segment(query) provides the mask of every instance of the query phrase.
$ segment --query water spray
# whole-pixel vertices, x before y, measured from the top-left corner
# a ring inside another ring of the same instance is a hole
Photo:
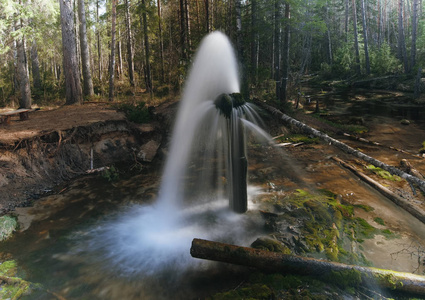
[[[235,93],[229,94],[223,93],[217,97],[214,103],[216,107],[227,120],[227,125],[229,141],[229,156],[228,154],[229,161],[228,163],[229,169],[227,173],[229,185],[229,205],[232,210],[237,213],[245,213],[247,210],[247,162],[245,146],[245,138],[244,127],[240,117],[244,112],[245,101],[240,93]]]

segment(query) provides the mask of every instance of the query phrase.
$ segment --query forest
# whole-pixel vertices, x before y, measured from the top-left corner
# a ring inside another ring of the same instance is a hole
[[[425,59],[425,26],[423,0],[272,0],[181,0],[177,1],[117,0],[0,0],[0,106],[28,108],[35,104],[44,105],[53,103],[70,104],[107,99],[111,101],[137,95],[148,99],[173,97],[181,91],[193,54],[203,37],[209,32],[218,30],[227,34],[233,42],[239,60],[243,94],[251,96],[278,99],[283,102],[297,91],[302,76],[314,74],[326,79],[341,80],[396,75],[406,79],[420,78]]]

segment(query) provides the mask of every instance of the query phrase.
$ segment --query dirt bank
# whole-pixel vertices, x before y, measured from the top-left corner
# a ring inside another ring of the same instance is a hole
[[[50,110],[40,110],[31,113],[29,120],[24,121],[12,120],[11,125],[0,125],[0,213],[4,213],[18,206],[28,205],[34,199],[47,192],[57,185],[70,179],[83,174],[92,167],[98,168],[121,162],[151,161],[162,141],[163,133],[158,119],[149,124],[139,125],[128,122],[123,113],[119,112],[107,104],[90,104],[79,106],[68,106]]]

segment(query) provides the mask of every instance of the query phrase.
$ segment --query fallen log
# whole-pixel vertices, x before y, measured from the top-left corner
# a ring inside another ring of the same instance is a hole
[[[351,265],[298,256],[290,255],[234,245],[194,238],[192,242],[192,246],[190,250],[192,257],[217,261],[252,267],[265,271],[278,272],[319,277],[324,280],[331,279],[335,272],[351,272],[360,276],[360,280],[359,284],[370,288],[374,284],[380,287],[398,291],[420,295],[425,295],[425,277],[409,273],[399,272],[374,268]]]
[[[326,134],[303,123],[283,113],[277,109],[257,100],[257,104],[258,104],[291,126],[295,127],[308,134],[318,137],[328,143],[337,147],[343,151],[347,153],[355,156],[373,165],[389,172],[393,175],[396,175],[406,180],[411,183],[417,185],[425,194],[425,181],[418,178],[414,176],[402,171],[392,166],[386,164],[374,158],[367,155],[362,152],[351,147],[331,137]]]
[[[332,159],[339,163],[342,166],[348,169],[356,175],[362,180],[371,186],[378,191],[387,198],[397,205],[401,207],[422,222],[425,223],[425,211],[419,207],[414,205],[405,199],[401,198],[390,190],[360,171],[352,165],[347,163],[340,159],[336,157],[332,157]]]
[[[383,145],[383,144],[373,141],[368,140],[364,138],[358,137],[347,133],[343,133],[343,135],[350,138],[351,139],[358,141],[376,146],[387,148],[391,150],[397,151],[405,154],[410,155],[416,158],[420,158],[422,159],[423,157],[419,155],[411,153],[402,149],[399,149],[395,147]]]

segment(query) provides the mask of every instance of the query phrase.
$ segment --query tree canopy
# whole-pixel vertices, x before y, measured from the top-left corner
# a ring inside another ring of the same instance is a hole
[[[69,2],[73,16],[74,28],[80,85],[86,87],[84,80],[88,77],[92,82],[94,92],[85,92],[86,99],[93,97],[106,97],[112,93],[116,95],[132,95],[145,92],[149,96],[166,96],[180,91],[193,54],[202,39],[208,32],[219,30],[227,34],[234,43],[242,67],[244,85],[250,94],[261,95],[266,90],[272,91],[272,97],[286,96],[286,86],[297,82],[301,76],[314,73],[327,78],[345,79],[355,76],[380,76],[388,74],[406,74],[413,77],[425,64],[425,33],[424,2],[419,0],[272,0],[173,0],[82,0]],[[63,49],[59,0],[0,0],[0,106],[16,105],[22,96],[22,74],[18,70],[27,70],[33,102],[41,104],[65,99],[66,90]],[[79,5],[84,9],[86,33],[80,31],[82,19],[77,16]],[[111,88],[111,74],[116,82]]]

